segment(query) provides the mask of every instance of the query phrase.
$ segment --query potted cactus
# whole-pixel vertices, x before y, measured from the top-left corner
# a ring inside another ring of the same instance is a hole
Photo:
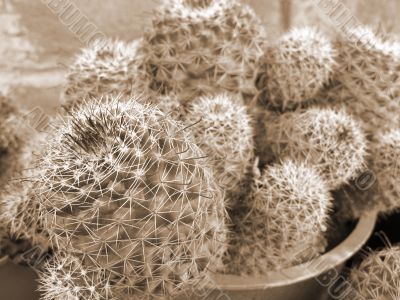
[[[168,0],[155,11],[152,25],[140,40],[129,43],[112,40],[102,41],[83,50],[69,70],[66,86],[62,92],[63,112],[53,123],[44,143],[30,142],[27,153],[34,152],[33,144],[42,144],[34,161],[28,160],[19,178],[30,178],[9,183],[2,196],[1,222],[12,235],[26,240],[32,245],[43,245],[44,240],[51,240],[51,255],[40,266],[39,288],[43,300],[75,299],[306,299],[327,297],[340,283],[340,272],[349,258],[359,251],[372,232],[378,213],[386,215],[400,208],[398,187],[393,181],[400,144],[398,130],[387,132],[387,128],[399,128],[399,118],[388,118],[400,111],[396,101],[399,59],[395,42],[383,39],[366,29],[357,29],[352,34],[356,41],[341,36],[332,42],[313,28],[293,29],[276,41],[269,40],[261,23],[250,8],[235,0]],[[372,174],[375,181],[364,183],[365,174]],[[378,72],[387,72],[381,81],[375,81]]]

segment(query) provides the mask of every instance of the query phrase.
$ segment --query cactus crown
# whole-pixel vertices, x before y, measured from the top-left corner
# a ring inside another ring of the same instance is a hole
[[[139,299],[154,296],[167,296],[173,294],[200,276],[210,263],[218,264],[219,254],[223,250],[224,230],[224,221],[223,199],[212,179],[212,174],[204,161],[204,156],[181,125],[153,107],[140,104],[133,99],[123,102],[112,98],[106,101],[96,101],[85,106],[74,115],[69,117],[58,130],[39,166],[41,170],[41,181],[38,188],[42,213],[55,245],[82,259],[82,265],[100,273],[109,280],[113,294],[123,297],[133,295]]]

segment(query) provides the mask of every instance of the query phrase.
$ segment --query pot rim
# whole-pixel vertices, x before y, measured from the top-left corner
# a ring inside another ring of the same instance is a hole
[[[345,263],[349,259],[364,246],[374,229],[377,218],[377,212],[372,211],[365,214],[361,217],[353,230],[344,241],[330,251],[311,261],[286,269],[280,271],[270,272],[265,275],[261,275],[256,277],[247,276],[225,275],[210,275],[217,287],[222,290],[255,290],[280,287],[294,284],[314,278]]]

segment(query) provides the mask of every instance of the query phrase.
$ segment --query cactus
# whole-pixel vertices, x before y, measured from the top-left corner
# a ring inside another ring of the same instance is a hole
[[[315,97],[332,75],[335,65],[335,52],[331,44],[326,38],[313,28],[304,27],[306,28],[294,29],[279,39],[277,43],[267,48],[261,60],[257,78],[257,88],[259,91],[258,102],[269,107],[278,108],[282,110],[292,109],[302,103]]]
[[[104,95],[111,94],[126,96],[130,96],[134,90],[138,89],[144,93],[148,84],[145,74],[140,72],[139,67],[139,61],[142,60],[139,48],[140,48],[141,40],[128,43],[116,40],[95,41],[79,55],[68,71],[66,87],[61,96],[63,105],[68,110],[80,104],[93,98],[98,98]]]
[[[388,215],[400,210],[400,190],[398,187],[397,180],[400,170],[398,163],[400,158],[400,129],[394,129],[390,131],[377,134],[371,144],[369,169],[365,174],[369,176],[369,181],[365,187],[359,185],[360,179],[350,185],[344,187],[335,193],[339,206],[339,213],[342,219],[356,219],[362,216],[366,212],[374,210],[383,215]]]
[[[327,186],[316,170],[303,163],[297,163],[290,160],[286,160],[279,164],[268,166],[261,175],[255,177],[252,187],[252,195],[248,202],[249,207],[238,226],[239,230],[235,247],[237,252],[233,256],[231,269],[236,273],[253,275],[275,270],[280,270],[312,259],[325,251],[326,243],[324,236],[327,226],[328,214],[332,205],[332,200]]]
[[[34,158],[33,153],[40,149],[41,140],[45,138],[45,135],[38,133],[27,126],[22,111],[15,107],[10,103],[8,98],[0,96],[0,163],[0,224],[2,239],[0,246],[0,250],[1,254],[7,256],[16,262],[27,263],[32,263],[29,261],[21,261],[22,258],[28,260],[34,256],[33,250],[38,249],[39,251],[35,254],[40,255],[47,251],[49,247],[46,236],[40,231],[40,225],[34,217],[37,211],[32,198],[31,199],[32,185],[29,179],[31,177]],[[30,252],[30,257],[24,258],[20,256],[25,252]]]
[[[186,123],[191,124],[195,124],[191,128],[197,143],[208,156],[215,167],[214,169],[217,183],[233,197],[240,193],[241,185],[245,177],[247,169],[251,164],[254,153],[254,147],[252,121],[246,111],[246,107],[240,103],[240,99],[235,100],[235,95],[221,94],[213,97],[203,97],[193,102],[189,109],[186,119]],[[229,200],[234,200],[228,196]],[[231,205],[234,203],[230,203],[226,205]]]
[[[350,293],[346,296],[345,300],[383,300],[400,299],[400,246],[393,246],[379,251],[372,252],[362,261],[360,265],[352,269],[350,277],[351,287]]]
[[[339,58],[338,61],[339,65],[336,77],[348,90],[354,97],[350,102],[351,113],[355,114],[371,125],[371,129],[396,127],[400,126],[400,107],[397,99],[400,95],[400,78],[398,75],[400,68],[400,44],[389,40],[385,40],[385,37],[374,34],[370,28],[360,27],[350,32],[352,39],[347,38],[339,40],[338,45]]]
[[[265,39],[265,32],[260,21],[249,7],[236,0],[212,0],[204,1],[182,0],[163,1],[161,6],[156,10],[152,28],[145,34],[144,53],[149,54],[143,67],[153,77],[152,88],[163,93],[175,92],[183,104],[199,96],[223,92],[230,92],[243,95],[244,99],[250,101],[255,95],[256,91],[254,85],[255,73],[257,60],[262,54],[261,46]]]
[[[140,104],[135,98],[126,101],[111,98],[90,102],[83,106],[75,114],[68,117],[58,129],[39,165],[41,172],[37,187],[41,213],[55,246],[82,260],[82,265],[104,280],[109,280],[110,289],[114,297],[123,299],[133,296],[137,299],[170,296],[198,278],[209,268],[219,268],[224,250],[225,228],[225,213],[222,194],[214,182],[212,173],[204,159],[204,155],[194,143],[182,124],[175,121],[154,107]]]
[[[291,112],[283,114],[270,121],[266,124],[267,130],[265,138],[266,142],[271,144],[271,150],[278,158],[289,157],[298,161],[307,160],[311,165],[315,166],[329,186],[331,190],[335,190],[343,184],[356,177],[363,168],[365,164],[366,150],[367,146],[365,137],[358,123],[354,121],[351,117],[344,112],[318,108],[311,108],[304,111]]]

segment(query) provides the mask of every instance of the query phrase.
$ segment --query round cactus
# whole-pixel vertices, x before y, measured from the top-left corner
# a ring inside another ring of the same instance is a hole
[[[307,28],[295,29],[285,35],[274,45],[267,48],[261,61],[257,77],[257,87],[259,91],[258,102],[267,106],[284,110],[293,108],[297,106],[301,103],[311,99],[317,94],[332,75],[335,64],[335,52],[330,42],[322,35],[314,29],[306,27]]]
[[[153,76],[152,88],[163,93],[176,92],[182,102],[187,102],[199,96],[221,92],[241,93],[246,100],[254,97],[256,92],[254,84],[256,64],[258,59],[262,54],[261,46],[265,39],[265,34],[260,21],[249,7],[240,3],[236,0],[210,0],[206,1],[192,0],[174,0],[165,2],[156,10],[152,28],[145,35],[144,53],[148,55],[143,67]]]
[[[283,114],[266,124],[267,130],[265,139],[271,146],[271,150],[277,158],[288,157],[298,161],[306,160],[318,170],[322,176],[327,182],[331,190],[335,190],[343,184],[356,177],[363,168],[365,164],[366,150],[366,139],[358,123],[354,121],[351,117],[344,112],[327,109],[313,108],[304,111],[292,112]]]
[[[239,233],[235,242],[236,253],[233,255],[232,264],[235,273],[246,274],[254,274],[283,269],[310,260],[324,252],[327,244],[324,235],[327,228],[328,216],[331,206],[332,199],[326,184],[321,178],[317,171],[303,163],[297,163],[290,160],[286,160],[280,164],[272,165],[266,168],[261,176],[256,176],[252,185],[252,195],[249,201],[249,208],[238,225]]]
[[[204,159],[204,155],[194,143],[182,124],[175,121],[151,106],[139,104],[134,98],[121,102],[109,97],[108,101],[101,100],[90,102],[64,121],[59,127],[39,165],[41,173],[37,188],[40,204],[40,210],[53,241],[57,248],[81,259],[83,266],[90,269],[104,280],[109,280],[110,289],[115,298],[124,299],[134,295],[136,299],[170,296],[195,280],[209,267],[218,268],[224,251],[225,227],[225,214],[222,194],[213,180],[213,176]]]
[[[378,251],[370,253],[360,264],[351,271],[350,280],[351,286],[350,293],[346,296],[345,300],[363,300],[367,299],[374,300],[383,300],[400,299],[400,246],[394,246]]]
[[[253,132],[251,119],[247,113],[246,108],[240,101],[234,99],[236,96],[225,94],[221,94],[213,97],[203,97],[193,102],[186,117],[186,123],[192,124],[191,129],[196,139],[197,143],[208,156],[214,167],[215,175],[219,186],[233,196],[241,191],[240,185],[244,180],[247,169],[251,164],[254,154]]]
[[[400,95],[400,78],[398,75],[400,68],[400,43],[395,43],[373,33],[371,29],[363,27],[359,27],[349,32],[351,39],[343,38],[338,42],[339,64],[337,75],[338,80],[342,83],[355,98],[350,101],[351,112],[363,119],[367,122],[371,122],[379,128],[394,126],[396,127],[400,126],[400,106],[397,99]],[[370,127],[374,130],[374,125]]]
[[[76,59],[68,71],[66,87],[61,97],[64,105],[66,109],[70,109],[80,104],[93,98],[98,98],[104,95],[112,94],[126,96],[130,96],[134,90],[146,91],[146,77],[144,73],[140,73],[138,66],[141,59],[139,47],[140,49],[141,39],[128,43],[116,40],[107,40],[105,41],[96,41],[83,51]]]

